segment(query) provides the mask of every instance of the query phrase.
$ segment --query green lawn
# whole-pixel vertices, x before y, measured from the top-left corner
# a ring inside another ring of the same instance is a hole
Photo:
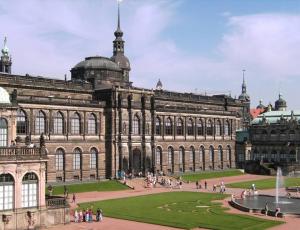
[[[240,182],[236,183],[228,184],[227,187],[236,188],[242,188],[249,189],[254,182],[256,189],[260,190],[265,189],[270,189],[275,188],[276,184],[276,179],[274,178],[268,178],[270,179],[257,180],[244,182]],[[300,178],[285,178],[284,183],[285,183],[285,187],[296,186],[300,186]]]
[[[198,227],[210,229],[216,229],[231,230],[235,229],[240,230],[245,229],[249,230],[266,229],[282,223],[283,222],[272,221],[244,215],[237,215],[224,212],[226,209],[222,207],[220,203],[211,201],[225,198],[227,196],[220,194],[215,194],[192,192],[171,192],[167,193],[163,193],[134,197],[100,201],[80,204],[80,208],[92,208],[95,212],[97,208],[101,208],[105,216],[142,222],[187,229],[197,228]]]
[[[239,170],[223,170],[225,171],[220,171],[206,172],[190,174],[184,174],[181,176],[184,181],[186,181],[195,182],[200,180],[207,179],[216,178],[233,176],[242,175],[243,173]]]
[[[110,181],[99,182],[91,183],[86,183],[78,184],[66,185],[67,189],[69,194],[76,193],[88,192],[93,191],[114,191],[130,189],[128,187],[116,181],[112,180]],[[53,186],[53,195],[59,195],[64,194],[64,186]]]

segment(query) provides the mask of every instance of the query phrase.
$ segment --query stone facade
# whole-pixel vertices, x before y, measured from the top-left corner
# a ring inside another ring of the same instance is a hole
[[[21,144],[39,146],[39,138],[42,133],[45,138],[48,161],[46,165],[46,182],[93,180],[116,177],[120,170],[135,173],[155,172],[161,169],[165,173],[176,173],[189,171],[218,170],[235,167],[235,130],[246,126],[249,111],[250,99],[246,92],[246,85],[244,80],[242,87],[242,94],[238,100],[226,95],[217,95],[211,96],[174,92],[164,90],[160,81],[156,90],[152,90],[135,87],[130,81],[129,74],[131,69],[129,61],[125,54],[123,35],[118,17],[118,24],[113,45],[113,56],[109,58],[98,56],[85,58],[71,69],[72,79],[68,81],[38,77],[28,75],[23,76],[6,73],[0,74],[0,87],[9,93],[14,109],[8,117],[3,117],[8,123],[9,138],[5,141],[8,146],[12,140],[18,139]],[[3,55],[9,56],[8,49],[5,42],[5,51]],[[11,62],[7,63],[11,70]]]

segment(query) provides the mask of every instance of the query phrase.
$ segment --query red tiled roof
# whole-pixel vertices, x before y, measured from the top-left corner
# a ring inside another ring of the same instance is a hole
[[[252,118],[253,119],[254,119],[258,116],[264,112],[265,112],[265,109],[261,108],[253,108],[255,109],[250,109],[250,114]]]

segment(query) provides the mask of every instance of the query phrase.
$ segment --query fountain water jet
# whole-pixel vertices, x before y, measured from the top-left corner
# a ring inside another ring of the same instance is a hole
[[[284,185],[283,180],[282,171],[280,167],[277,168],[276,183],[276,192],[275,201],[278,205],[279,201],[279,189]]]

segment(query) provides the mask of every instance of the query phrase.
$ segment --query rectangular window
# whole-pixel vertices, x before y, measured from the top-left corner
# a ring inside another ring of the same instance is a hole
[[[56,157],[56,170],[58,171],[62,171],[63,169],[63,162],[64,158],[63,160],[63,154],[57,154]]]
[[[81,164],[80,160],[81,162],[80,155],[81,154],[74,154],[73,165],[73,169],[75,170],[79,170],[80,168],[80,162]]]
[[[7,128],[0,128],[0,146],[2,147],[6,147],[7,145]]]
[[[97,158],[95,153],[91,153],[90,156],[90,169],[96,169],[96,166]]]
[[[4,186],[0,186],[0,210],[6,210],[13,209],[13,185],[2,185]]]
[[[22,184],[22,207],[33,207],[37,206],[37,183],[25,183],[27,184]]]

